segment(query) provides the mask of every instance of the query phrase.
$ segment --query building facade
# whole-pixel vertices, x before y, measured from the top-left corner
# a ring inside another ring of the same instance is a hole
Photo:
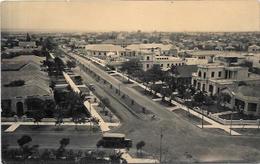
[[[242,81],[249,78],[248,72],[248,68],[247,67],[233,66],[225,66],[224,64],[216,63],[209,63],[211,64],[204,65],[200,65],[199,64],[197,73],[193,73],[192,78],[192,82],[193,86],[199,90],[203,91],[208,93],[208,95],[214,95],[220,92],[220,90],[227,87],[232,86],[234,81]]]

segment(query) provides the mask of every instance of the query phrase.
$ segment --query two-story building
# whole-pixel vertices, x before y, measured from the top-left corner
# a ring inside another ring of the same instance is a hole
[[[184,60],[181,58],[169,56],[159,56],[154,54],[148,53],[147,54],[143,54],[141,60],[143,66],[143,70],[145,71],[153,67],[153,65],[160,65],[161,69],[163,70],[167,70],[171,68],[173,66],[178,66],[185,65],[185,60]]]
[[[220,92],[221,89],[228,87],[233,85],[234,81],[242,81],[249,78],[248,69],[247,67],[235,66],[227,66],[221,63],[211,63],[209,64],[204,65],[200,65],[199,64],[197,73],[193,73],[192,78],[192,82],[193,86],[197,88],[199,90],[207,92],[210,95],[214,95]]]

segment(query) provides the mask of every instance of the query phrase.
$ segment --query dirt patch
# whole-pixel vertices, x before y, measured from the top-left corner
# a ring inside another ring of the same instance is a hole
[[[147,90],[145,91],[142,87],[138,86],[133,86],[132,88],[134,89],[143,95],[144,95],[152,99],[154,99],[161,98],[159,97],[156,95],[155,95]]]
[[[202,123],[202,119],[195,116],[180,108],[178,109],[176,109],[172,111],[174,113],[178,115],[179,116],[180,116],[186,120],[190,121],[191,122],[196,125],[200,124]],[[204,120],[203,119],[203,124],[206,125],[211,125],[211,124]]]

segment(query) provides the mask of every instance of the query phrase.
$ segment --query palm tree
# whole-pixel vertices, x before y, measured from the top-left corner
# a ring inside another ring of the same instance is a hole
[[[56,109],[56,113],[55,116],[56,114],[55,119],[56,119],[55,126],[58,125],[58,130],[63,122],[63,115],[61,107],[60,108],[57,104]]]
[[[137,153],[139,149],[140,153],[141,152],[142,155],[142,149],[145,145],[146,143],[143,141],[141,141],[136,144]]]

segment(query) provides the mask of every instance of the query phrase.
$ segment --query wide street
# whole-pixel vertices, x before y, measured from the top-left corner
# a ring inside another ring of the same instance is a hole
[[[117,114],[122,120],[123,126],[113,130],[115,132],[121,132],[126,133],[127,136],[135,142],[143,140],[147,143],[143,150],[155,155],[158,159],[159,152],[160,130],[162,127],[163,135],[162,145],[163,153],[163,158],[187,161],[185,160],[206,161],[224,161],[228,160],[249,162],[248,158],[259,162],[260,158],[260,138],[247,136],[236,137],[223,133],[209,129],[205,130],[201,129],[164,108],[164,107],[145,97],[138,92],[134,90],[127,85],[122,83],[82,57],[75,55],[72,56],[88,67],[97,74],[111,83],[115,86],[120,85],[120,90],[141,105],[154,112],[159,119],[155,121],[138,119],[130,115],[133,115],[125,108],[119,105],[121,103],[116,103],[109,94],[113,94],[107,91],[103,85],[91,80],[91,77],[85,74],[86,79],[91,83],[95,83],[97,87],[96,92],[101,95],[107,96],[112,101],[111,103],[114,108],[117,109]]]

